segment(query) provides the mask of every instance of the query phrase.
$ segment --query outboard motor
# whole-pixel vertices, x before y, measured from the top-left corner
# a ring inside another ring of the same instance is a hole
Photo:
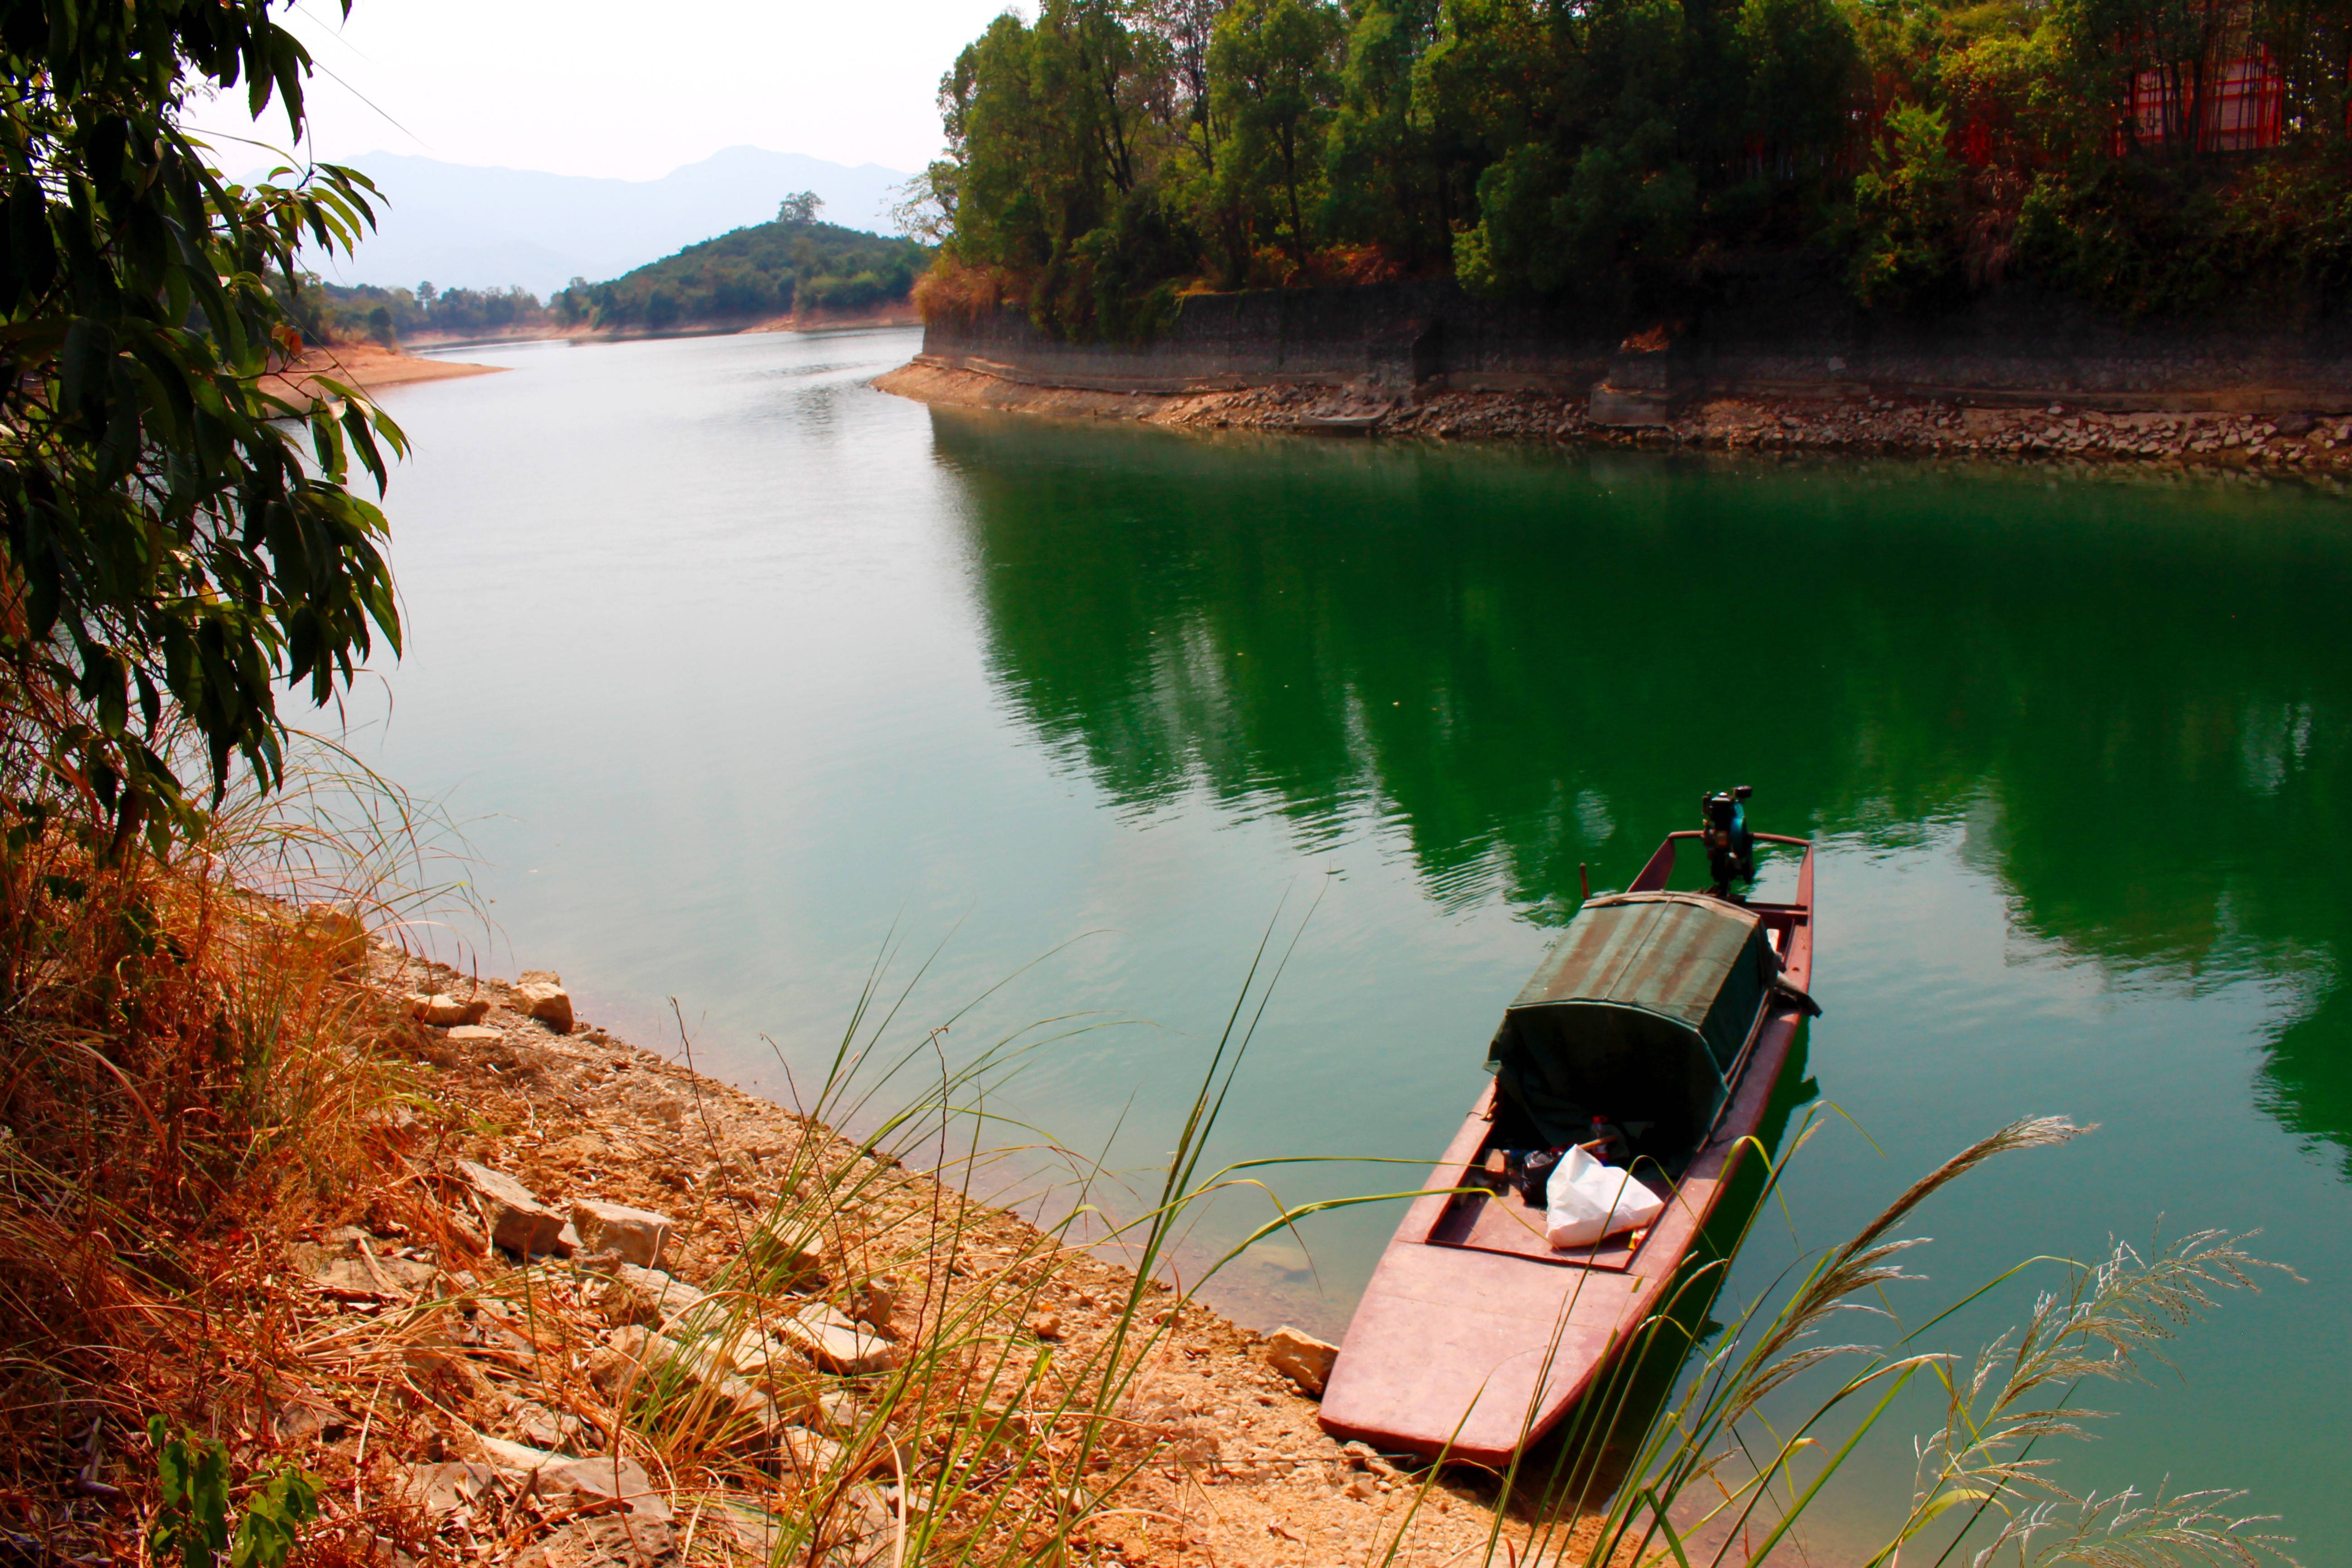
[[[1707,850],[1714,896],[1743,901],[1731,889],[1732,882],[1752,883],[1756,877],[1754,841],[1745,819],[1744,803],[1752,795],[1752,787],[1742,784],[1730,791],[1714,793],[1702,797],[1702,839]]]

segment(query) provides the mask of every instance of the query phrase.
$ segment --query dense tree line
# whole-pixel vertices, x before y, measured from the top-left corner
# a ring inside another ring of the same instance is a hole
[[[1811,258],[1869,301],[1930,302],[2026,276],[2131,312],[2197,311],[2248,293],[2304,302],[2342,282],[2352,258],[2351,4],[2347,0],[1044,0],[1033,22],[1007,13],[964,50],[941,85],[948,155],[925,174],[943,262],[923,288],[929,310],[1024,300],[1041,326],[1077,337],[1147,335],[1183,290],[1450,275],[1483,292],[1667,306],[1724,266],[1763,254]]]
[[[661,331],[702,325],[737,324],[801,310],[856,311],[906,300],[929,259],[929,248],[912,239],[885,237],[823,222],[818,217],[822,204],[814,195],[805,192],[785,199],[775,221],[738,229],[601,284],[577,279],[550,303],[560,321],[606,329]]]
[[[505,289],[436,289],[428,279],[414,289],[328,284],[314,278],[289,294],[289,305],[310,339],[331,342],[374,341],[392,348],[407,339],[424,336],[491,336],[546,327],[553,318],[536,296],[518,285]]]

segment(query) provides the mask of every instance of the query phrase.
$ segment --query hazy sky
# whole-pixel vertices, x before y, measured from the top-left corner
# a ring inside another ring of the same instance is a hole
[[[298,0],[289,21],[320,67],[310,86],[312,155],[330,160],[377,150],[422,154],[449,162],[643,179],[741,143],[853,164],[872,162],[911,172],[939,149],[936,86],[959,49],[1006,7],[1005,0],[703,1],[698,5],[577,0],[562,5],[492,0],[358,0],[345,23],[332,0]],[[195,117],[207,134],[255,134],[283,147],[286,123],[274,109],[257,130],[242,111],[242,94]],[[265,160],[221,143],[221,163],[238,172]]]

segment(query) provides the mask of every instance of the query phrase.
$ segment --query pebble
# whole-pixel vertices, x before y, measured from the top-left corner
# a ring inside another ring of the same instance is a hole
[[[592,1199],[576,1201],[571,1206],[571,1220],[585,1251],[612,1254],[626,1263],[650,1268],[659,1268],[663,1253],[670,1239],[676,1224],[669,1216],[651,1211]]]
[[[551,972],[526,971],[513,989],[511,1005],[516,1011],[546,1023],[556,1034],[571,1034],[575,1023],[572,1004],[559,977]]]
[[[1265,1354],[1269,1366],[1312,1394],[1320,1394],[1335,1364],[1339,1347],[1286,1324],[1268,1338]]]
[[[512,1175],[473,1162],[460,1161],[454,1165],[457,1179],[480,1201],[491,1226],[491,1241],[525,1258],[558,1252],[567,1223],[565,1216],[540,1202],[531,1190]]]
[[[488,1013],[492,1002],[486,996],[460,999],[444,993],[411,994],[406,1000],[412,1016],[427,1025],[442,1027],[477,1025]]]

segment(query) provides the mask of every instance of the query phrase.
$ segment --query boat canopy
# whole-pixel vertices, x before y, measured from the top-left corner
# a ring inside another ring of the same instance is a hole
[[[1593,899],[1580,910],[1504,1016],[1486,1062],[1507,1100],[1528,1119],[1536,1136],[1552,1147],[1584,1138],[1595,1115],[1626,1129],[1638,1151],[1665,1157],[1688,1151],[1707,1127],[1726,1091],[1726,1081],[1780,971],[1759,914],[1710,895],[1636,891]]]

